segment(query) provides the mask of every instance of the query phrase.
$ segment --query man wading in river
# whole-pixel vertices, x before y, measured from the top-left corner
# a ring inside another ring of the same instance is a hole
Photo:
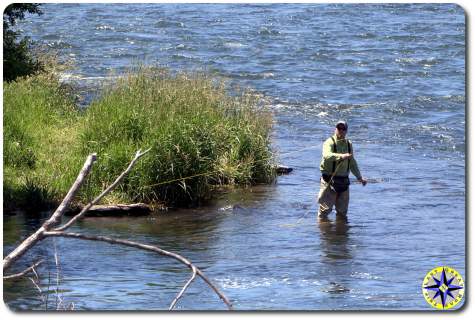
[[[325,219],[332,210],[332,207],[335,206],[337,218],[339,218],[346,221],[349,201],[349,172],[351,171],[361,183],[364,187],[368,181],[361,176],[356,160],[352,155],[353,152],[352,143],[345,138],[348,128],[346,121],[338,121],[336,125],[335,134],[324,142],[322,152],[322,158],[320,166],[320,170],[322,174],[321,180],[320,191],[318,197],[319,206],[318,219]]]

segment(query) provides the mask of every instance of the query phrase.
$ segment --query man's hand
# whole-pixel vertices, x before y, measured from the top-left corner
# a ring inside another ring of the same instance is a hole
[[[363,187],[364,186],[367,184],[367,180],[365,178],[361,177],[361,178],[357,180],[362,183]]]
[[[344,153],[346,154],[341,154],[341,160],[345,160],[351,157],[353,155],[349,153]]]

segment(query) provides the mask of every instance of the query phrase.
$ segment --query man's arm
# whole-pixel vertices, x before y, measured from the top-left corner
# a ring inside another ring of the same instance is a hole
[[[350,163],[350,170],[357,179],[357,180],[361,182],[364,187],[368,181],[364,178],[362,176],[359,170],[358,165],[356,160],[353,156],[349,159]],[[354,152],[353,150],[352,152]]]
[[[359,170],[357,162],[354,157],[352,157],[349,159],[350,163],[350,169],[354,176],[359,180],[361,180],[362,176]]]

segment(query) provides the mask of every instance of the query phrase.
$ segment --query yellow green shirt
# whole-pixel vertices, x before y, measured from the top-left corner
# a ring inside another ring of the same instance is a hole
[[[331,137],[326,140],[323,145],[322,152],[322,157],[320,167],[320,172],[330,175],[332,174],[333,165],[334,161],[341,161],[341,154],[350,153],[348,149],[348,140],[350,143],[353,157],[342,161],[342,163],[338,162],[336,164],[336,176],[348,176],[348,161],[349,163],[349,169],[358,180],[362,177],[360,172],[356,161],[354,156],[354,152],[352,144],[348,139],[338,139],[336,135],[333,135],[333,139],[335,140],[336,144],[336,154],[333,150],[333,141]]]

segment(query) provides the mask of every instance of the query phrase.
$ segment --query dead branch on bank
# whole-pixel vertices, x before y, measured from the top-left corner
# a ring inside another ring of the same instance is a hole
[[[76,180],[59,206],[51,216],[39,229],[26,239],[9,254],[3,260],[3,270],[4,274],[7,269],[37,243],[48,237],[65,237],[86,240],[106,242],[112,244],[118,244],[153,252],[161,255],[170,257],[189,267],[192,271],[192,275],[172,302],[168,310],[172,310],[196,277],[196,275],[203,279],[227,306],[232,311],[232,304],[224,294],[204,275],[202,271],[181,255],[164,250],[158,247],[131,241],[100,236],[93,236],[76,233],[63,232],[78,220],[84,216],[90,208],[101,200],[106,195],[111,192],[130,171],[137,161],[151,149],[144,151],[138,150],[134,157],[126,169],[117,178],[114,182],[70,220],[62,226],[55,228],[60,223],[63,216],[70,203],[85,180],[97,158],[97,154],[92,154],[88,156]],[[35,272],[35,268],[43,261],[39,261],[27,269],[19,273],[12,275],[4,276],[3,280],[17,278],[23,276],[31,271]]]
[[[40,260],[32,265],[21,272],[3,277],[4,280],[9,280],[18,278],[22,277],[31,272],[35,273],[35,268],[36,268],[41,264],[45,261],[44,260]]]

